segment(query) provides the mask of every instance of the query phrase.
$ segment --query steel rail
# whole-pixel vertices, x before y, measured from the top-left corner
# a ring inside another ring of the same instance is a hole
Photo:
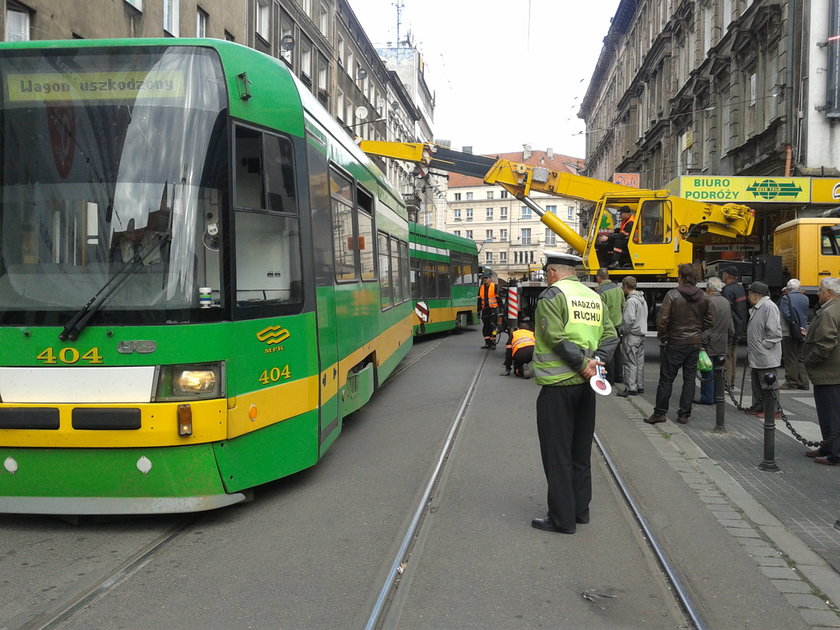
[[[37,615],[17,628],[20,630],[46,630],[54,627],[66,620],[83,607],[103,597],[111,590],[123,582],[145,566],[159,552],[171,542],[182,534],[197,520],[198,516],[192,516],[182,520],[149,543],[142,547],[130,558],[85,589],[53,608]]]
[[[650,546],[673,588],[678,601],[688,615],[691,622],[697,630],[707,630],[707,627],[683,584],[666,555],[662,546],[656,537],[629,489],[604,445],[596,434],[594,438],[595,443],[606,463],[608,469],[633,515],[640,526]]]
[[[389,566],[383,583],[365,625],[365,630],[374,630],[383,620],[387,611],[386,604],[389,596],[397,585],[401,575],[400,568],[406,560],[412,543],[428,511],[431,495],[441,476],[444,466],[448,459],[468,408],[477,388],[478,381],[489,353],[485,353],[484,358],[479,363],[475,373],[453,421],[435,467],[418,502],[400,545]]]

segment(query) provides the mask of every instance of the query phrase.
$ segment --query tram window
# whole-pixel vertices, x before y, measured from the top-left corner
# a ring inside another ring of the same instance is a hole
[[[303,300],[298,219],[284,215],[239,211],[235,215],[236,263],[236,298],[238,306],[255,306],[269,302],[280,304],[300,304]]]
[[[391,279],[390,263],[389,242],[389,238],[387,234],[380,232],[378,234],[379,256],[379,275],[381,302],[381,308],[384,310],[393,306],[394,302],[393,287]]]
[[[404,288],[400,275],[400,265],[399,250],[400,242],[398,239],[391,237],[390,242],[390,260],[391,284],[393,288],[394,298],[394,304],[402,303],[405,299]]]
[[[262,178],[260,133],[243,127],[236,127],[236,134],[235,195],[235,206],[242,208],[263,208],[263,185]]]
[[[422,298],[421,275],[421,265],[419,260],[413,257],[410,261],[410,275],[411,297],[416,300]]]
[[[840,233],[830,226],[821,227],[821,251],[822,255],[840,255]]]
[[[357,239],[353,229],[352,180],[331,169],[330,174],[330,187],[332,198],[332,217],[336,279],[341,282],[357,280],[359,276],[356,261]]]
[[[292,145],[287,139],[276,136],[266,135],[264,148],[267,180],[267,210],[291,213],[298,213],[295,189]]]
[[[435,273],[435,263],[423,260],[421,270],[422,268],[421,281],[422,285],[421,290],[423,298],[437,298],[437,293]]]
[[[361,277],[363,281],[372,281],[376,280],[374,255],[374,242],[373,221],[371,216],[367,213],[361,210],[357,210],[358,236],[357,240],[360,263]]]
[[[404,241],[399,241],[400,278],[402,289],[403,300],[407,300],[411,294],[409,264],[409,254],[408,243]]]
[[[437,263],[437,293],[438,297],[451,297],[451,267],[449,263]]]

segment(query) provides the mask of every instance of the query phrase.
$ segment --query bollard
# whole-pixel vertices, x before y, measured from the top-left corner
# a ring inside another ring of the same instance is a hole
[[[775,417],[776,409],[775,398],[773,394],[776,382],[776,378],[774,372],[768,372],[764,374],[762,386],[764,407],[764,460],[757,466],[761,470],[774,472],[780,470],[774,460],[775,440]]]
[[[716,409],[716,423],[713,432],[723,433],[727,431],[724,424],[725,404],[724,372],[726,356],[712,356],[714,367],[714,398]]]

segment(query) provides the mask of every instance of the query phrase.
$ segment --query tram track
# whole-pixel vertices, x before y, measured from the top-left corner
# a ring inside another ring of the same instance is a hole
[[[131,556],[108,572],[93,583],[86,586],[68,598],[39,613],[27,620],[23,620],[15,625],[2,625],[3,630],[50,630],[58,627],[63,622],[85,607],[93,604],[142,569],[174,541],[187,531],[200,519],[202,515],[191,515],[179,520],[172,526],[141,547]]]
[[[404,577],[411,568],[412,554],[430,511],[434,499],[433,493],[440,484],[446,472],[446,464],[452,454],[454,443],[476,391],[479,380],[487,360],[486,354],[479,365],[456,414],[424,491],[414,507],[411,519],[396,553],[390,558],[385,579],[380,586],[377,597],[364,626],[365,630],[379,630],[399,627],[399,605],[391,606],[396,600],[407,595],[399,592]],[[614,484],[641,531],[641,538],[646,549],[652,554],[670,586],[670,592],[692,627],[698,630],[704,630],[708,628],[691,595],[683,584],[674,565],[670,561],[663,545],[658,539],[633,494],[603,442],[596,433],[594,441]],[[413,359],[417,362],[425,353]]]

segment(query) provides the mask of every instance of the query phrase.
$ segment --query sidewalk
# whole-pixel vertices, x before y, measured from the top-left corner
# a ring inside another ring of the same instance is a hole
[[[780,470],[776,473],[758,469],[764,453],[764,420],[739,412],[726,396],[725,433],[714,433],[716,410],[714,406],[693,405],[690,423],[683,425],[675,422],[682,380],[680,372],[675,380],[666,423],[645,426],[683,455],[679,465],[690,477],[699,471],[726,496],[727,502],[735,508],[737,518],[721,519],[733,535],[739,535],[739,530],[749,526],[767,544],[781,552],[785,564],[774,571],[761,568],[793,605],[807,604],[802,615],[813,626],[840,626],[840,619],[831,611],[817,612],[827,598],[840,607],[840,533],[833,525],[840,516],[840,467],[820,466],[802,455],[807,449],[790,435],[781,420],[776,420],[775,461]],[[652,412],[659,375],[658,346],[654,338],[646,341],[645,394],[616,401],[634,422],[640,422]],[[808,391],[780,391],[784,413],[797,431],[809,440],[819,440],[812,393]],[[800,587],[789,581],[796,575],[802,575],[813,588],[798,595]],[[736,376],[736,399],[741,397],[740,387],[743,365],[741,358]],[[750,404],[748,373],[741,406]]]

